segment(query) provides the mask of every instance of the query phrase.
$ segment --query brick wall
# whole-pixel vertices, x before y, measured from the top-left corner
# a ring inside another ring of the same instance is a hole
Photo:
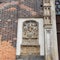
[[[8,41],[3,41],[2,43],[1,38],[2,35],[0,35],[0,60],[15,60],[16,59],[16,55],[15,52],[16,52],[14,47],[8,42],[10,41],[6,42]]]
[[[3,36],[1,37],[0,46],[0,60],[15,60],[16,58],[16,48],[14,47],[16,47],[17,33],[17,24],[18,20],[17,13],[17,8],[18,2],[9,2],[7,3],[1,3],[0,6],[0,36]]]
[[[4,2],[0,3],[0,35],[2,35],[2,41],[5,40],[3,41],[7,40],[11,40],[10,44],[11,42],[13,46],[16,47],[17,31],[17,26],[18,18],[22,18],[23,16],[23,18],[30,17],[28,18],[33,17],[42,17],[43,12],[42,14],[43,11],[42,8],[42,0],[39,0],[35,1],[37,0],[33,0],[29,1],[31,0],[27,0],[23,1],[25,0],[21,0],[17,1],[19,0],[15,1],[12,1],[10,0],[10,3],[9,0],[8,1],[6,0],[6,2],[3,1],[5,0],[0,0]],[[40,3],[40,1],[41,1],[41,2]]]
[[[0,60],[6,60],[4,59],[9,60],[14,60],[16,56],[15,57],[16,53],[16,50],[15,52],[16,48],[17,34],[17,30],[18,18],[22,18],[23,16],[23,18],[30,17],[28,18],[33,17],[42,17],[43,13],[43,12],[42,8],[43,10],[42,5],[42,0],[36,0],[38,1],[34,0],[16,0],[18,1],[14,0],[0,0],[0,35],[2,36],[1,39],[2,44],[0,46],[1,47],[0,50]],[[2,56],[4,57],[1,57]]]
[[[6,41],[11,40],[10,43],[12,43],[12,44],[15,48],[16,44],[17,32],[17,19],[18,21],[17,14],[17,7],[16,9],[18,2],[13,2],[9,3],[6,3],[0,4],[1,7],[0,12],[0,35],[2,35],[2,41],[4,41],[8,40]]]

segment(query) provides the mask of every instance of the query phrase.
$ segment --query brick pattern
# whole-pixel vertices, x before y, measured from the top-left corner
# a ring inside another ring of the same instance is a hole
[[[10,42],[10,44],[11,42],[13,46],[16,47],[16,43],[17,35],[17,19],[18,21],[17,14],[17,8],[18,2],[13,2],[9,3],[4,3],[0,4],[1,8],[0,6],[0,35],[2,35],[2,41],[6,41],[5,40]]]
[[[42,11],[42,0],[41,1],[40,3],[40,0],[16,0],[18,1],[14,0],[0,0],[0,34],[2,36],[1,39],[0,43],[1,41],[0,46],[0,60],[15,60],[16,56],[16,52],[15,49],[16,51],[16,46],[17,34],[17,30],[18,18],[20,18],[25,17],[23,18],[30,17],[28,18],[33,17],[41,17],[43,9]]]
[[[18,8],[17,6],[18,12],[18,16],[19,18],[22,17],[20,18],[25,17],[23,18],[28,17],[26,18],[35,17],[42,17],[43,13],[43,1],[41,0],[17,0],[19,3]],[[4,1],[6,0],[1,0],[0,3],[4,3],[2,2],[7,3],[9,3],[10,1],[10,3],[15,1],[16,3],[16,0],[8,0]]]
[[[16,47],[17,31],[17,26],[18,18],[20,18],[25,17],[23,18],[30,17],[28,18],[33,17],[39,17],[37,16],[41,17],[40,14],[41,16],[43,11],[42,8],[42,0],[18,0],[20,1],[16,0],[18,1],[12,0],[8,0],[4,1],[6,0],[1,0],[0,3],[1,1],[0,6],[0,35],[2,35],[2,41],[5,40],[3,41],[8,40],[10,40],[10,43],[12,43],[12,46]],[[40,1],[41,1],[41,2],[40,3]]]
[[[39,18],[43,16],[43,1],[41,0],[19,0],[20,4],[19,5],[20,10],[18,12],[18,17],[20,17],[27,18],[25,17],[30,18],[35,17],[39,17]]]
[[[8,42],[6,41],[1,41],[1,36],[3,35],[0,35],[0,60],[15,60],[16,59],[16,55],[15,51],[16,53],[15,49],[9,41]]]

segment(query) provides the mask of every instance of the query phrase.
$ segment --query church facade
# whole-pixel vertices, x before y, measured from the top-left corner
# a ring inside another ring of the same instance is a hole
[[[16,60],[16,56],[18,60],[19,58],[20,60],[20,57],[29,57],[29,60],[31,56],[38,56],[39,59],[37,60],[41,60],[40,59],[39,57],[43,56],[44,60],[59,60],[58,53],[57,35],[56,32],[57,34],[56,23],[56,19],[55,4],[55,0],[16,0],[18,1],[14,0],[13,1],[11,0],[1,0],[0,3],[0,48],[1,46],[0,51],[0,59],[3,60]],[[25,59],[21,58],[22,59],[24,60]],[[33,58],[32,60],[34,60]]]

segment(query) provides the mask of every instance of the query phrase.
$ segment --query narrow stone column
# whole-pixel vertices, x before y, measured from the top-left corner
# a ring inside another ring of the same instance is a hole
[[[50,27],[52,27],[51,20],[51,7],[50,0],[43,0],[44,13],[44,26],[45,38],[45,60],[51,60],[51,45],[50,47],[51,43],[50,41],[51,39],[51,32],[52,28]]]
[[[56,19],[55,6],[55,0],[51,0],[51,15],[52,27],[52,37],[51,42],[52,40],[51,46],[52,56],[52,60],[59,60],[58,55],[58,49],[57,40],[57,36],[56,23]]]
[[[45,39],[45,60],[59,60],[58,55],[58,50],[57,41],[57,37],[56,24],[56,18],[55,14],[56,16],[55,11],[55,0],[50,0],[46,1],[48,0],[43,0],[44,12],[44,25]],[[49,28],[50,28],[50,29],[49,30]],[[49,31],[51,32],[48,32]],[[48,37],[49,37],[49,38],[48,39]],[[48,44],[48,42],[49,42],[49,43]]]
[[[47,28],[49,29],[45,29],[45,60],[51,60],[51,45],[50,47],[51,43],[50,41],[51,39],[51,28]]]

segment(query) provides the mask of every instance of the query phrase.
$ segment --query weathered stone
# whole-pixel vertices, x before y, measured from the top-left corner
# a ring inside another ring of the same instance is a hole
[[[28,20],[30,21],[25,21],[23,24],[23,36],[22,37],[23,41],[22,39],[21,52],[22,57],[23,56],[27,55],[25,56],[32,55],[37,56],[38,55],[39,57],[40,53],[40,48],[38,40],[39,40],[38,37],[39,33],[38,35],[39,31],[38,26],[39,25],[38,22],[37,22],[33,20]]]

